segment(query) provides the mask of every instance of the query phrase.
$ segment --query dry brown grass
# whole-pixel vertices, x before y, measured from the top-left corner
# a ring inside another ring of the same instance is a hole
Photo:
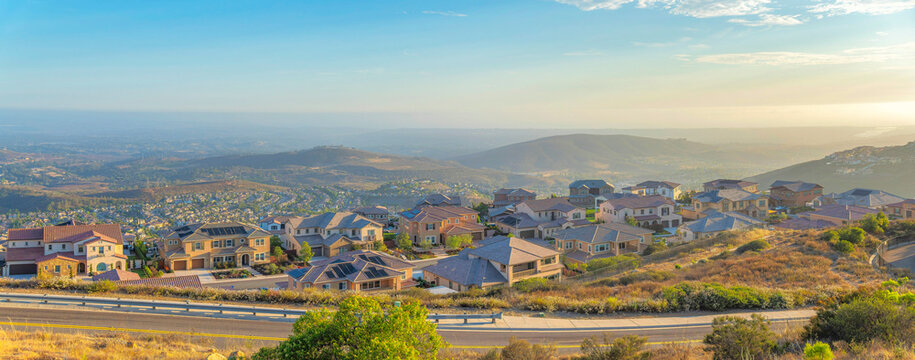
[[[215,348],[211,341],[203,340],[191,340],[178,336],[134,336],[127,334],[87,334],[53,333],[41,331],[30,331],[0,330],[0,358],[5,359],[119,359],[129,360],[138,359],[205,359],[214,352],[226,356],[235,351],[242,351],[247,354],[251,354],[258,349],[248,344],[240,343],[230,347]]]

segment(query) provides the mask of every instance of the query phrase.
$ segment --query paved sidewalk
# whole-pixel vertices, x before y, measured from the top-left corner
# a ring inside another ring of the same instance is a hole
[[[444,329],[505,330],[556,330],[560,329],[571,330],[629,329],[640,328],[663,328],[668,327],[675,328],[693,326],[707,326],[711,324],[714,318],[722,316],[733,316],[748,318],[753,314],[760,314],[775,322],[782,321],[805,320],[815,316],[815,310],[783,310],[781,311],[768,311],[742,312],[672,316],[660,316],[652,317],[648,316],[636,318],[580,319],[548,318],[512,316],[505,316],[494,323],[489,320],[473,320],[466,324],[461,320],[441,320],[438,327]]]

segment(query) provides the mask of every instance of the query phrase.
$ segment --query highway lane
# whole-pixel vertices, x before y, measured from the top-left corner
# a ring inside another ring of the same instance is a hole
[[[43,307],[39,308],[0,307],[0,327],[5,329],[28,330],[42,330],[54,332],[131,332],[139,334],[172,335],[202,338],[225,345],[244,341],[264,345],[272,344],[285,338],[291,333],[292,324],[288,322],[194,317],[175,315],[153,314]],[[701,325],[684,327],[605,330],[545,330],[531,331],[474,329],[451,325],[440,328],[439,334],[456,348],[478,350],[505,345],[512,336],[536,343],[557,345],[563,352],[574,352],[584,338],[608,333],[615,337],[634,334],[647,337],[650,344],[673,342],[697,342],[711,330],[709,325]],[[773,322],[774,331],[780,332],[787,327],[801,326],[807,321]]]

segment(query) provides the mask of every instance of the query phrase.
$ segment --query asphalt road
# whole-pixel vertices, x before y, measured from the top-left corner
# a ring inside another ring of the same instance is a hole
[[[204,338],[223,345],[244,342],[268,345],[286,338],[291,332],[291,323],[274,321],[191,317],[175,315],[149,314],[124,312],[92,311],[59,308],[9,307],[0,307],[0,328],[20,330],[41,330],[55,332],[128,332],[142,334],[172,335]],[[584,338],[608,333],[615,337],[633,334],[647,337],[650,345],[669,342],[699,342],[711,329],[706,325],[687,327],[607,330],[563,330],[524,331],[506,330],[456,329],[454,325],[439,330],[439,334],[454,347],[482,351],[488,348],[504,346],[512,336],[535,343],[556,345],[562,353],[575,352]],[[778,322],[772,324],[775,331],[779,332],[789,326],[801,326],[807,321],[797,321],[792,323]]]
[[[915,243],[894,248],[888,251],[887,252],[885,258],[893,267],[907,268],[914,272],[915,272]]]

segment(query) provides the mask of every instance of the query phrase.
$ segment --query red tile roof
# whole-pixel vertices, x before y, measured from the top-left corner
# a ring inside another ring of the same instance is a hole
[[[72,237],[92,232],[106,236],[116,241],[116,243],[123,243],[123,236],[119,225],[115,224],[95,224],[93,225],[52,226],[44,227],[44,242],[51,242],[64,241]]]
[[[43,255],[35,259],[35,262],[38,263],[54,259],[62,258],[66,260],[75,261],[85,261],[86,257],[83,255],[78,256],[71,252],[59,252],[50,254],[46,255]]]
[[[125,281],[140,280],[140,276],[133,272],[117,269],[113,269],[97,275],[93,276],[92,279],[94,281],[106,280],[115,281]]]
[[[39,257],[44,256],[44,249],[41,247],[30,247],[26,248],[8,248],[6,256],[6,262],[19,261],[33,261]]]
[[[8,240],[43,240],[43,229],[39,228],[27,228],[25,229],[10,229],[8,233]]]

